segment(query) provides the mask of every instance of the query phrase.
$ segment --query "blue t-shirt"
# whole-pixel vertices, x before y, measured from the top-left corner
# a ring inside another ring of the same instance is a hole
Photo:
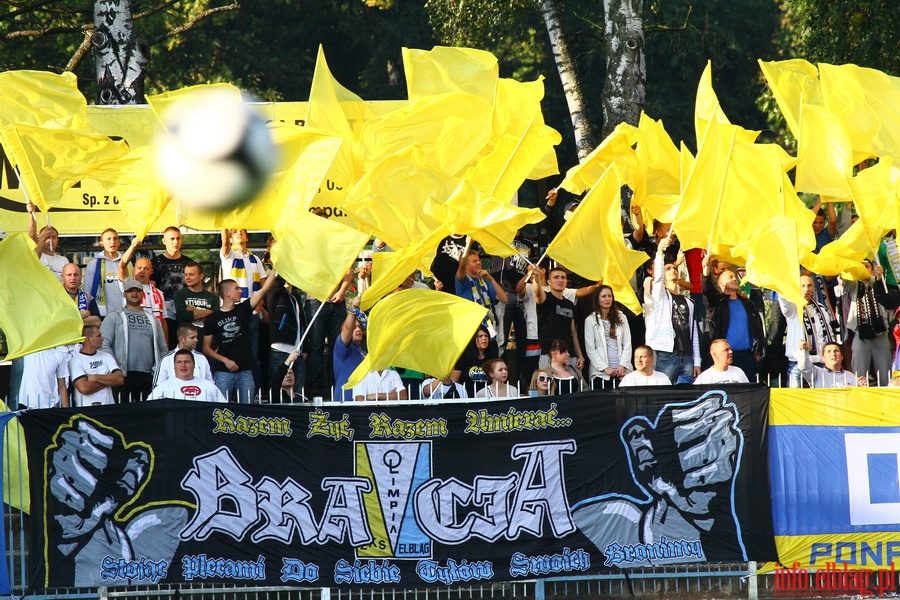
[[[752,339],[750,334],[749,319],[745,308],[740,299],[728,299],[729,311],[729,325],[725,336],[729,343],[733,351],[742,351],[751,349],[752,345]]]
[[[339,336],[335,342],[333,360],[333,367],[335,382],[333,393],[333,401],[338,402],[354,400],[352,388],[345,390],[341,387],[348,382],[350,376],[356,368],[364,359],[364,355],[359,345],[352,342],[348,345],[345,345]]]

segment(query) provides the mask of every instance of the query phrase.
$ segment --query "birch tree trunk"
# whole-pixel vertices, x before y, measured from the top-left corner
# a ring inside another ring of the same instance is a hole
[[[538,0],[538,6],[547,28],[552,51],[562,84],[570,114],[573,127],[576,147],[579,160],[583,160],[593,149],[595,145],[592,128],[583,97],[582,89],[576,67],[567,42],[560,17],[558,4],[556,0]]]
[[[605,31],[604,40],[607,70],[604,87],[601,96],[604,120],[603,125],[603,136],[606,137],[620,123],[624,122],[637,126],[645,101],[646,69],[644,55],[644,45],[642,11],[642,0],[604,0],[605,20]]]
[[[134,32],[130,0],[96,0],[94,4],[94,20],[95,30],[91,38],[97,79],[99,89],[98,104],[111,105],[144,103],[144,70],[149,61],[149,47]]]

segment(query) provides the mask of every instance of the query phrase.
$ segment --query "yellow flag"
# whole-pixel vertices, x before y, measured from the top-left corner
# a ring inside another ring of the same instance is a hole
[[[800,119],[801,103],[824,108],[824,98],[819,84],[817,68],[804,59],[788,59],[790,60],[767,62],[758,59],[758,63],[790,130],[796,139],[800,137]]]
[[[359,383],[371,371],[383,370],[391,366],[415,370],[443,379],[449,375],[461,354],[487,313],[486,308],[468,300],[442,292],[420,289],[409,289],[395,293],[378,303],[369,315],[367,335],[368,355],[350,376],[344,388],[348,389]]]
[[[443,222],[443,214],[439,209],[436,215],[424,209],[429,200],[442,203],[453,191],[458,184],[457,180],[428,165],[421,150],[416,146],[410,146],[385,158],[364,175],[349,193],[342,207],[363,229],[370,229],[394,250],[399,250],[428,235]]]
[[[288,282],[323,302],[327,302],[370,238],[369,234],[356,230],[341,223],[320,217],[308,212],[298,212],[288,227],[277,233],[277,242],[272,246],[271,255],[275,269]]]
[[[167,206],[170,198],[158,175],[156,160],[152,146],[143,146],[134,149],[122,158],[105,164],[90,173],[90,178],[99,182],[115,197],[126,220],[138,238],[145,238],[153,224]]]
[[[765,224],[773,216],[785,214],[785,202],[783,192],[784,172],[793,166],[794,160],[777,144],[757,144],[739,141],[746,136],[746,130],[735,125],[725,125],[712,121],[688,177],[673,227],[684,248],[709,248],[713,254],[723,254],[731,247],[746,241],[748,233]]]
[[[559,187],[567,190],[574,194],[580,194],[594,186],[610,165],[615,164],[619,172],[619,178],[624,182],[631,180],[637,167],[635,153],[632,147],[639,139],[638,129],[626,123],[621,123],[579,164],[569,169]]]
[[[220,211],[200,211],[181,205],[182,222],[196,229],[206,230],[228,228],[240,228],[278,231],[298,213],[307,211],[342,143],[340,138],[318,129],[270,123],[279,156],[279,165],[273,173],[264,189],[251,201],[232,209]]]
[[[490,52],[470,48],[437,46],[429,51],[406,48],[401,49],[408,92],[408,98],[412,101],[419,98],[455,92],[461,92],[474,95],[492,105],[499,74],[498,59]]]
[[[660,222],[670,223],[674,220],[681,196],[681,155],[664,128],[662,121],[655,121],[642,112],[640,118],[638,129],[640,134],[635,151],[637,167],[634,180],[634,194],[632,202],[643,207]]]
[[[491,137],[491,105],[481,98],[470,94],[458,93],[449,93],[443,95],[426,97],[410,101],[408,105],[375,118],[364,124],[360,137],[361,153],[366,158],[366,169],[410,145],[416,145],[422,148],[427,165],[452,176],[459,176],[481,156]]]
[[[833,197],[837,201],[847,201],[851,194],[848,180],[852,177],[853,161],[853,154],[848,134],[842,120],[826,108],[803,103],[800,110],[800,134],[798,138],[797,156],[796,187],[798,191]]]
[[[480,158],[476,164],[465,172],[464,178],[468,181],[484,196],[492,197],[503,202],[509,202],[541,159],[561,141],[561,136],[553,129],[540,123],[531,123],[519,135],[504,135],[497,139],[491,151]]]
[[[545,124],[541,110],[541,101],[544,96],[543,75],[536,80],[529,82],[519,82],[512,79],[502,78],[498,80],[493,110],[493,137],[497,138],[504,134],[518,134],[523,131],[531,124]],[[534,180],[545,178],[560,173],[555,149],[551,147],[526,178]]]
[[[405,279],[417,269],[421,269],[426,273],[430,272],[430,265],[437,251],[438,245],[443,238],[452,233],[446,226],[441,226],[426,237],[419,240],[407,247],[395,252],[381,252],[373,255],[373,262],[372,283],[362,295],[360,306],[363,310],[368,310],[379,300],[396,289]]]
[[[840,276],[847,279],[858,280],[868,280],[870,275],[862,260],[875,254],[866,235],[864,224],[859,219],[841,236],[823,247],[817,255],[809,251],[802,255],[801,264],[813,272],[825,276]]]
[[[52,273],[41,264],[36,254],[34,242],[24,234],[14,234],[0,243],[0,264],[4,265],[0,271],[0,327],[6,336],[8,348],[7,360],[55,347],[83,341],[82,333],[83,321],[76,306]]]
[[[120,158],[130,151],[125,141],[112,141],[108,136],[71,129],[38,125],[12,124],[4,127],[0,132],[4,148],[11,161],[18,166],[20,177],[29,198],[44,213],[60,201],[63,193],[82,179],[92,169],[106,162]]]
[[[311,88],[305,125],[330,132],[342,139],[343,143],[326,177],[333,183],[330,189],[324,189],[321,193],[322,204],[341,205],[350,191],[363,173],[362,161],[358,146],[358,132],[351,125],[351,119],[359,119],[365,121],[374,117],[373,111],[363,99],[340,84],[333,76],[327,64],[323,50],[320,44]]]
[[[735,251],[746,256],[746,270],[745,279],[759,286],[774,290],[786,299],[799,306],[803,306],[805,301],[800,290],[798,267],[800,256],[797,241],[797,223],[788,216],[772,216],[764,226],[755,230],[749,240],[736,247]]]
[[[892,161],[891,157],[884,157],[876,165],[859,171],[857,175],[850,180],[850,186],[852,190],[852,198],[871,249],[877,249],[885,233],[895,228],[900,224],[897,200],[897,192],[891,181],[891,173]]]
[[[891,156],[895,162],[900,162],[900,78],[890,76],[878,70],[847,64],[837,66],[821,63],[819,67],[821,85],[828,108],[844,122],[854,153],[854,163],[872,156]]]
[[[445,216],[444,221],[453,233],[470,236],[479,242],[489,255],[504,257],[511,256],[519,252],[510,245],[518,230],[526,225],[539,222],[544,219],[543,213],[537,208],[522,208],[490,196],[480,194],[468,180],[464,180],[443,206]]]
[[[59,127],[88,130],[86,99],[78,89],[76,76],[70,72],[59,74],[41,71],[25,70],[13,70],[0,73],[0,126],[16,123],[40,125],[52,123]]]
[[[7,504],[30,515],[30,478],[25,443],[24,430],[16,417],[6,423],[4,434],[3,469],[3,501]],[[10,412],[7,404],[0,399],[0,412]]]
[[[617,299],[638,315],[641,311],[641,305],[629,283],[629,278],[637,268],[649,259],[646,253],[630,249],[625,245],[620,214],[620,184],[614,165],[610,165],[581,203],[569,220],[565,223],[547,249],[547,254],[581,276],[594,281],[602,281],[613,289]]]
[[[712,85],[711,62],[708,61],[699,81],[695,104],[695,131],[697,142],[699,146],[710,123],[717,123],[723,125],[731,124],[721,107]],[[738,128],[736,132],[738,141],[752,143],[760,132]]]

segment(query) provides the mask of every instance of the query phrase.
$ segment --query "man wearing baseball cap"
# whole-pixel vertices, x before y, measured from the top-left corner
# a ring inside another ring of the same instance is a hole
[[[167,351],[166,339],[159,321],[144,310],[141,304],[144,293],[142,284],[132,278],[126,278],[122,285],[125,302],[125,307],[110,311],[100,327],[104,339],[102,349],[113,354],[125,377],[124,385],[114,388],[113,392],[117,403],[138,402],[149,396],[152,388],[152,373],[162,357]]]

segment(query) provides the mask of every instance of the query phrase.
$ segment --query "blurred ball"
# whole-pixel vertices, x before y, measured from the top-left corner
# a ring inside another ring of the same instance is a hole
[[[177,201],[189,207],[205,210],[219,210],[233,208],[253,198],[265,185],[277,162],[277,152],[270,132],[263,119],[234,94],[217,89],[177,100],[166,111],[162,118],[166,129],[156,142],[158,164],[164,184]]]

